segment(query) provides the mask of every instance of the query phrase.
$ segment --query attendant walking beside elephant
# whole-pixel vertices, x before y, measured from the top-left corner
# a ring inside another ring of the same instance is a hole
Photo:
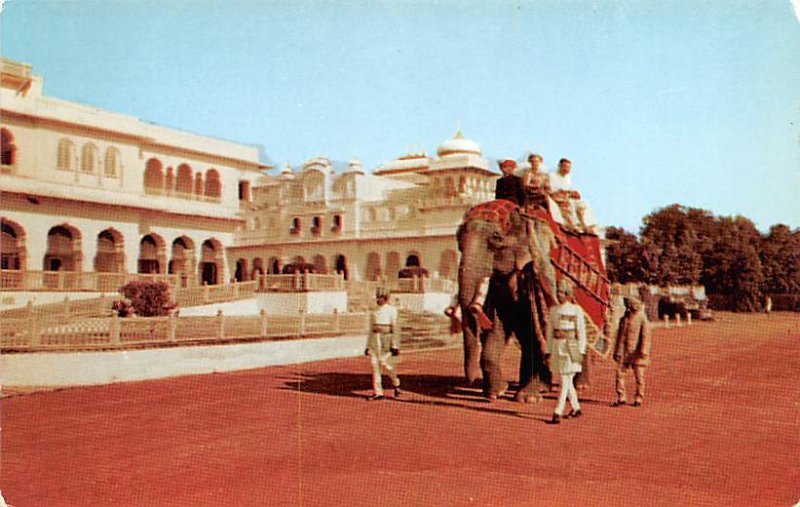
[[[574,288],[568,280],[563,279],[559,282],[557,293],[559,304],[551,308],[547,325],[547,353],[550,358],[552,372],[560,376],[561,388],[558,401],[551,421],[554,425],[559,423],[566,407],[568,397],[572,408],[566,418],[580,417],[582,413],[573,379],[576,373],[581,371],[583,359],[586,352],[587,343],[584,312],[580,306],[573,301]]]
[[[649,323],[644,310],[644,306],[638,298],[628,297],[624,299],[626,311],[619,325],[613,356],[617,369],[615,377],[615,384],[617,399],[611,406],[620,406],[627,403],[624,375],[629,369],[633,370],[636,382],[636,391],[633,406],[639,406],[643,403],[645,395],[645,371],[650,362],[650,350],[651,344]]]

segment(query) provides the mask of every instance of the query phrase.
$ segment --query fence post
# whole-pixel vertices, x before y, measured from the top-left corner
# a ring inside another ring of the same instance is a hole
[[[262,308],[259,313],[261,334],[264,338],[265,337],[267,336],[268,328],[268,324],[267,315],[265,309]]]
[[[218,309],[216,317],[217,319],[217,338],[221,340],[225,339],[225,333],[224,318],[223,314],[222,309]]]
[[[172,310],[174,311],[170,311],[169,316],[168,341],[172,343],[176,342],[177,328],[178,311]]]
[[[681,327],[682,325],[681,317],[680,313],[676,313],[675,318],[677,327]]]
[[[333,311],[333,334],[336,335],[341,334],[341,328],[340,315],[338,309],[339,308],[334,308]]]
[[[312,289],[310,285],[311,281],[310,274],[308,271],[303,271],[303,284],[304,290],[308,291]]]
[[[689,312],[687,313],[686,324],[687,326],[691,326],[692,324],[692,317],[691,312]]]
[[[70,315],[70,311],[69,304],[70,303],[69,296],[65,296],[63,303],[64,303],[64,316],[65,320],[69,319]]]
[[[202,290],[203,304],[208,303],[209,299],[209,294],[210,290],[209,285],[205,282],[203,282]]]
[[[669,321],[669,317],[666,313],[663,317],[664,324],[665,328],[669,328],[670,326]]]
[[[239,299],[240,291],[240,285],[238,281],[236,282],[234,282],[234,299],[238,300]]]
[[[115,346],[120,346],[120,323],[119,319],[118,312],[112,309],[109,327],[109,335],[110,343]]]
[[[302,337],[305,335],[306,331],[306,321],[305,310],[301,309],[299,311],[299,319],[298,328],[299,326],[298,333],[298,337]]]
[[[300,291],[300,276],[299,272],[295,271],[293,275],[293,283],[295,291]]]
[[[29,344],[36,346],[41,345],[41,338],[39,333],[38,324],[38,320],[36,314],[34,310],[32,301],[28,301],[27,305],[28,315]]]

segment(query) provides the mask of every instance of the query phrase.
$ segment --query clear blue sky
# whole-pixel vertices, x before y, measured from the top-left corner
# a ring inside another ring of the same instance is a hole
[[[368,169],[415,149],[431,153],[460,126],[465,136],[480,143],[487,158],[520,157],[527,150],[539,151],[550,169],[562,155],[573,159],[574,185],[590,200],[601,223],[638,231],[643,215],[672,203],[705,208],[719,215],[744,214],[764,230],[776,222],[800,228],[800,24],[789,0],[577,1],[374,1],[6,0],[0,22],[2,55],[31,64],[44,77],[46,94],[136,116],[151,122],[264,147],[268,160],[278,166],[323,154],[339,161],[357,156]]]

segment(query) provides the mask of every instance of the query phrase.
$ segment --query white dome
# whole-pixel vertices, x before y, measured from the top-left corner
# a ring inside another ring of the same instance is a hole
[[[468,139],[464,138],[460,130],[458,130],[453,139],[443,142],[437,149],[437,156],[442,157],[458,154],[474,154],[480,156],[482,155],[480,146],[475,142]]]
[[[347,174],[351,173],[364,174],[364,171],[360,160],[354,158],[354,159],[350,160],[349,164],[344,173]]]
[[[281,171],[280,176],[283,178],[292,178],[294,177],[294,173],[291,165],[287,162]]]

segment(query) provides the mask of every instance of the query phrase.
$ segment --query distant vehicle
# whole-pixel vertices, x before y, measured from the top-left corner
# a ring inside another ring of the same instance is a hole
[[[659,290],[661,297],[658,304],[658,315],[661,320],[665,315],[672,319],[678,314],[685,320],[690,313],[693,320],[713,320],[713,314],[709,308],[704,286],[670,286]]]

